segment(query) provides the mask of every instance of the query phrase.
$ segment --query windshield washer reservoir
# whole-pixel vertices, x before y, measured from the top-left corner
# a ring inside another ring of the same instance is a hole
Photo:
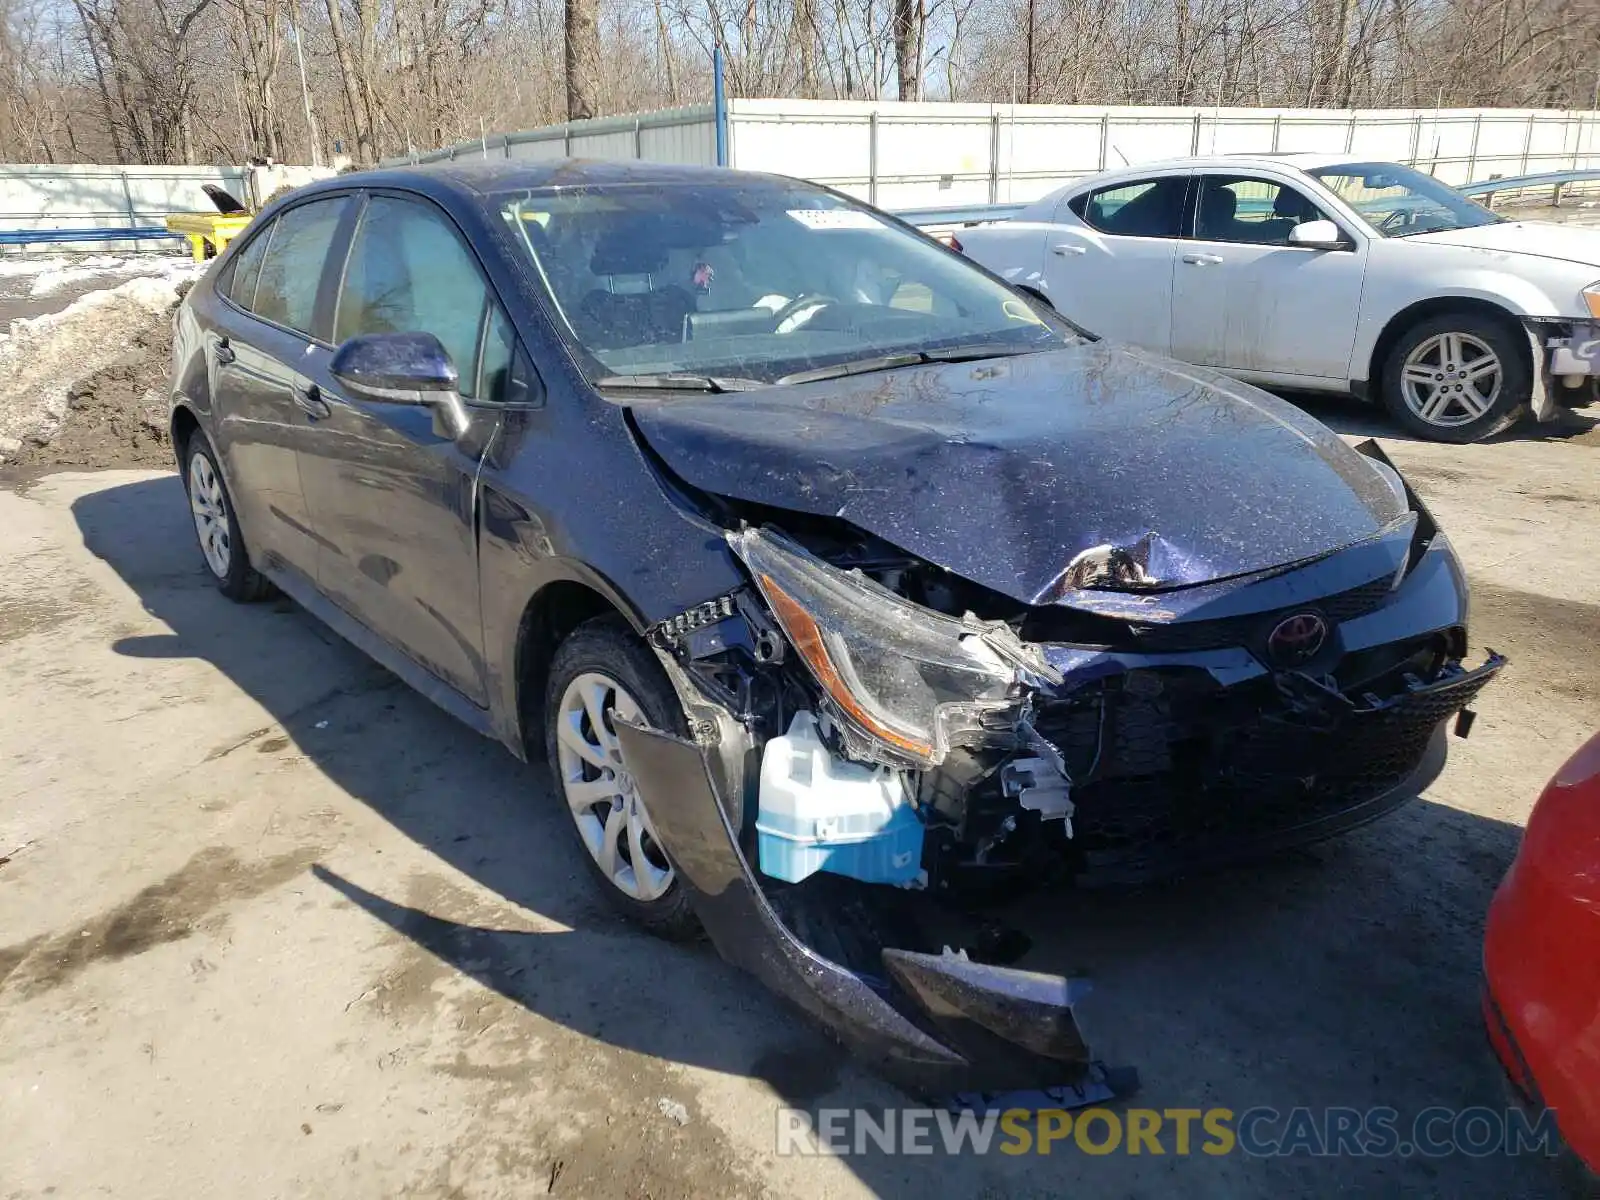
[[[849,762],[834,755],[823,742],[812,713],[796,713],[786,734],[769,740],[763,753],[757,822],[760,869],[768,875],[794,884],[821,870],[871,883],[898,884],[915,881],[921,870],[923,827],[907,794],[903,777],[898,771]]]

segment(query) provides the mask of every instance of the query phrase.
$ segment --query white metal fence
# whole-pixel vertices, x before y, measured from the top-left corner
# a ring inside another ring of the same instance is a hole
[[[1365,110],[1059,106],[737,99],[728,101],[724,140],[726,165],[812,179],[891,209],[1031,200],[1075,178],[1110,167],[1190,154],[1313,151],[1348,154],[1355,158],[1413,163],[1454,184],[1501,175],[1600,167],[1600,113],[1499,109]],[[699,106],[553,126],[469,142],[418,157],[420,161],[466,156],[635,158],[661,162],[715,164],[718,122],[712,105]]]

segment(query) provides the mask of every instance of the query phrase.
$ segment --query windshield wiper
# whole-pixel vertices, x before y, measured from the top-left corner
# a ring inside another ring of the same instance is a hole
[[[1013,343],[985,343],[903,352],[850,361],[789,374],[775,381],[780,385],[796,384],[889,370],[931,363],[950,363],[1020,355],[1034,352],[1044,347],[1020,347]]]
[[[723,393],[747,391],[769,386],[758,380],[739,377],[709,376],[679,373],[661,374],[610,375],[595,379],[595,386],[603,388],[633,388]]]

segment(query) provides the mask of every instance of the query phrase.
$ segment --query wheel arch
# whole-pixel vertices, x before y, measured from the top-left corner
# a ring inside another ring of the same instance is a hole
[[[170,418],[170,434],[172,451],[182,473],[189,440],[201,427],[199,418],[188,404],[181,402],[174,406]]]
[[[543,583],[530,597],[524,607],[517,628],[513,665],[518,741],[530,762],[544,758],[543,728],[545,693],[550,667],[558,646],[580,625],[596,617],[619,616],[638,634],[644,627],[639,617],[609,584],[578,570]]]
[[[1481,297],[1460,295],[1442,295],[1420,300],[1400,310],[1390,318],[1376,340],[1368,362],[1364,390],[1373,395],[1379,394],[1384,366],[1395,345],[1406,332],[1419,323],[1445,313],[1461,311],[1475,313],[1500,323],[1511,333],[1520,353],[1525,356],[1525,364],[1532,368],[1531,355],[1526,344],[1525,327],[1521,317],[1505,305]]]

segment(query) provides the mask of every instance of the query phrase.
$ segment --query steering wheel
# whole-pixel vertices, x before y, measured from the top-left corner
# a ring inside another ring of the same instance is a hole
[[[1393,211],[1380,221],[1377,228],[1380,233],[1388,234],[1392,229],[1398,228],[1410,223],[1415,215],[1413,210],[1402,208]]]
[[[800,294],[776,311],[774,321],[774,332],[782,334],[791,332],[803,325],[818,311],[828,306],[839,303],[837,298],[829,294],[812,292]]]

